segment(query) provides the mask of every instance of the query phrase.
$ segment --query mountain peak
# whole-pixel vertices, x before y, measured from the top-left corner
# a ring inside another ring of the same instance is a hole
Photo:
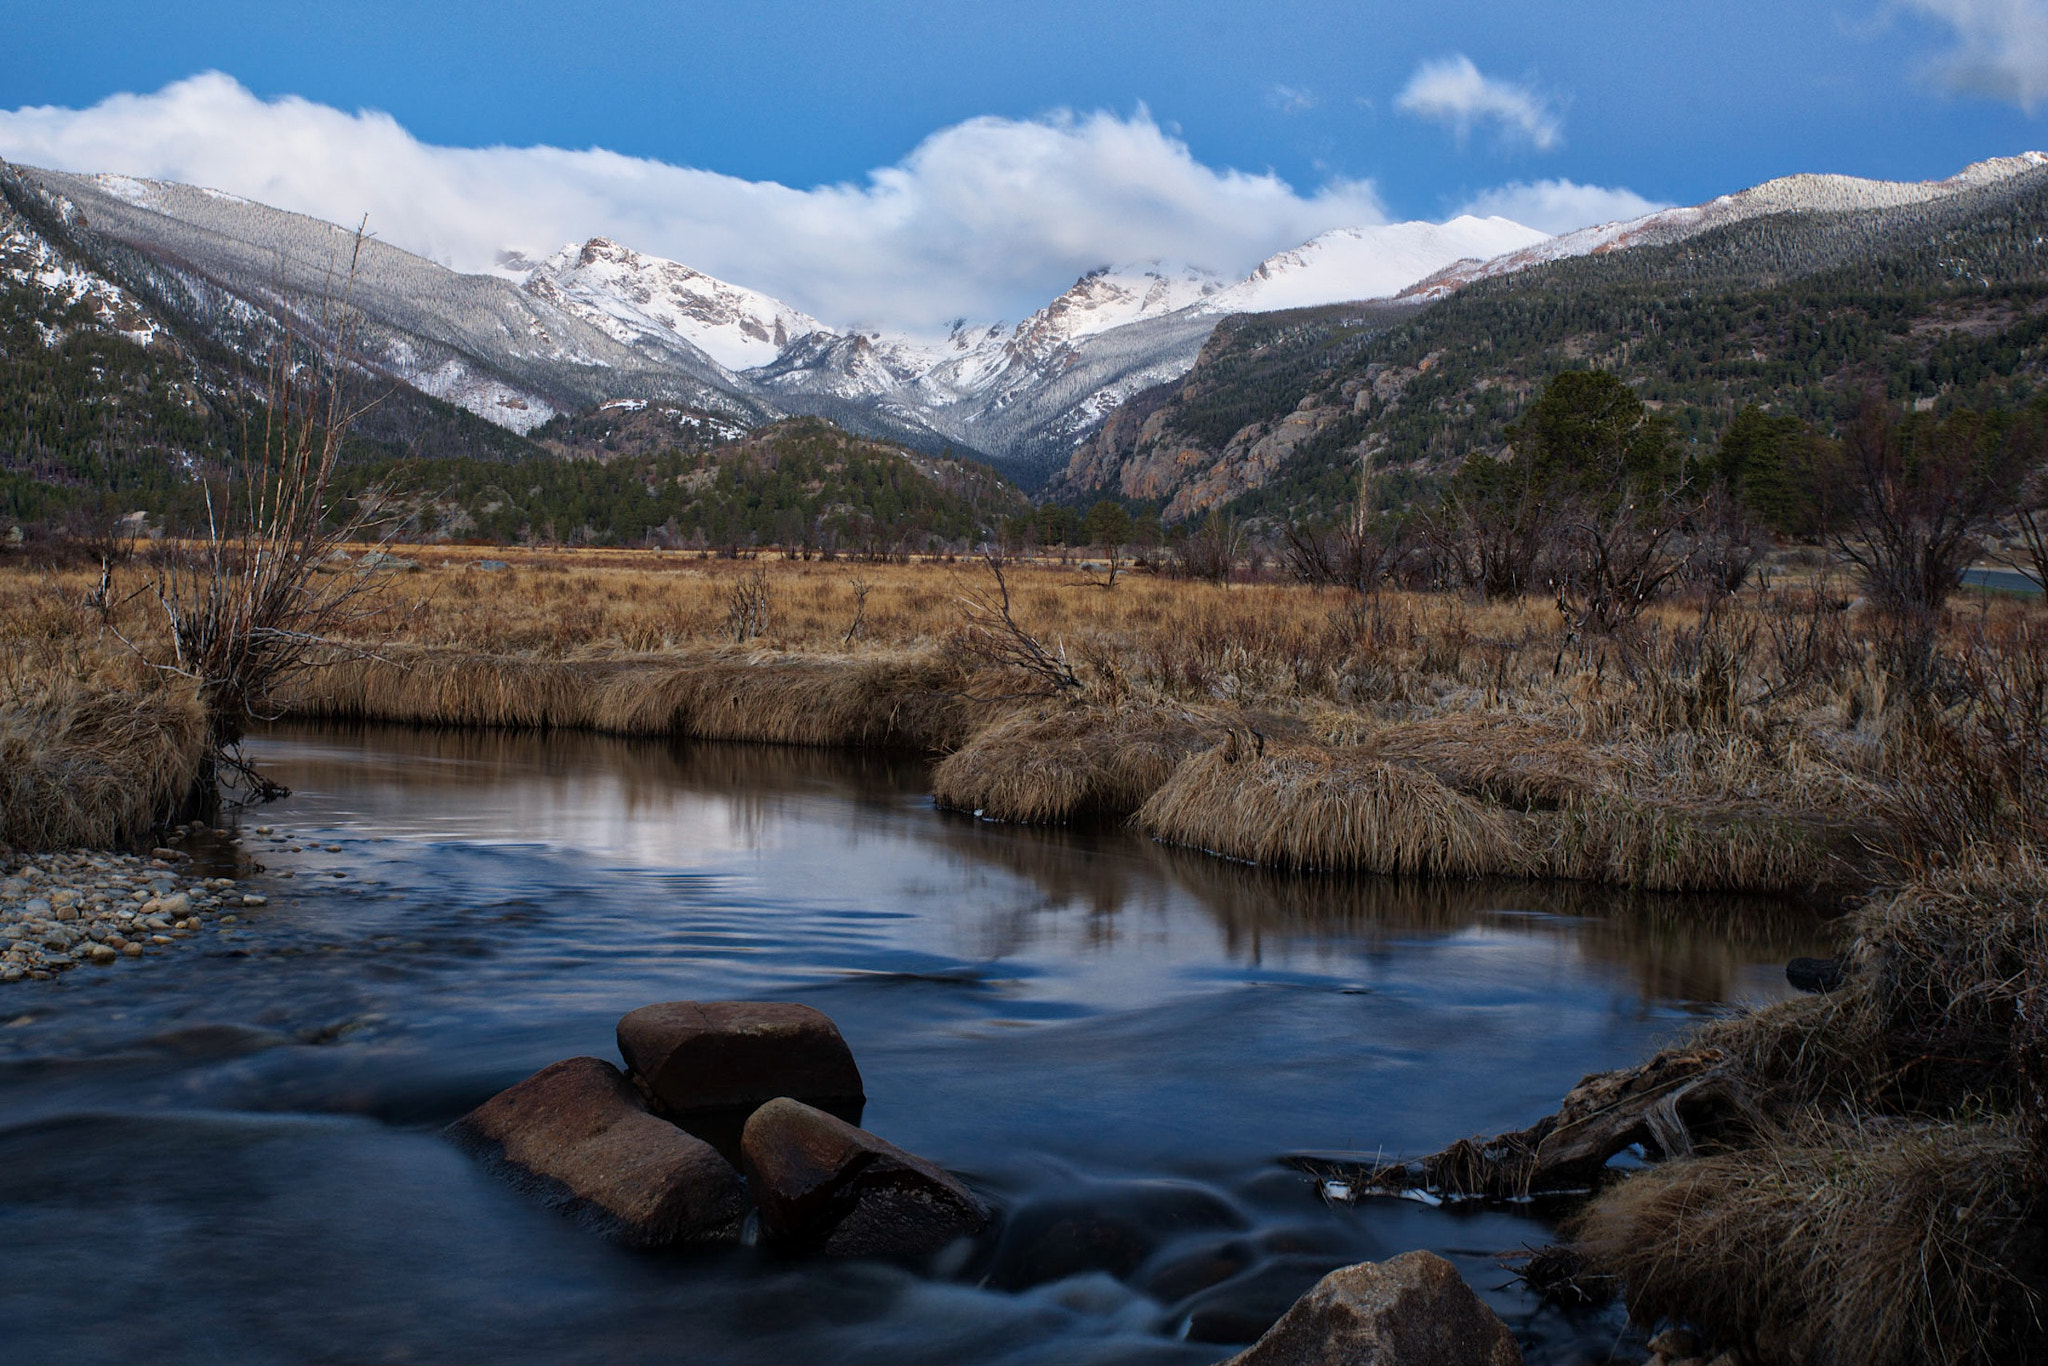
[[[602,236],[567,245],[526,271],[521,287],[599,326],[621,342],[643,348],[686,343],[731,372],[772,363],[798,336],[835,330],[772,296],[711,277],[679,262],[641,253]],[[507,257],[506,266],[529,265],[524,257]]]

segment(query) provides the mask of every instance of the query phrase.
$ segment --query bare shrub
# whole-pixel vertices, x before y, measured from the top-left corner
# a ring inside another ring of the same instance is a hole
[[[1244,553],[1244,535],[1236,520],[1213,511],[1197,529],[1182,541],[1172,562],[1171,571],[1176,577],[1190,578],[1219,584],[1227,581]]]
[[[767,570],[757,567],[733,581],[726,595],[726,633],[736,643],[745,643],[766,633],[770,623],[772,603],[772,589]]]
[[[1859,499],[1850,534],[1836,538],[1837,552],[1856,568],[1870,598],[1882,609],[1905,616],[1939,609],[1960,582],[1962,571],[1981,547],[1978,538],[1994,517],[2012,502],[2034,444],[2027,428],[2005,429],[1979,413],[1959,412],[1941,421],[1906,423],[1886,404],[1874,396],[1866,402],[1844,436],[1844,454],[1858,486]]]
[[[1688,510],[1663,500],[1625,500],[1606,510],[1582,504],[1561,520],[1555,584],[1559,609],[1576,630],[1608,635],[1635,622],[1646,607],[1669,591],[1691,563],[1695,547],[1683,536]]]
[[[850,647],[859,636],[865,623],[868,600],[873,586],[864,578],[855,575],[850,584],[850,589],[854,599],[854,612],[840,643]]]
[[[301,346],[288,313],[268,359],[266,401],[260,432],[248,440],[217,490],[207,489],[208,526],[197,541],[167,548],[156,558],[152,590],[168,626],[171,660],[154,667],[195,683],[206,715],[213,781],[225,770],[254,778],[259,793],[275,794],[238,758],[238,745],[250,721],[276,714],[272,699],[282,686],[391,610],[381,593],[383,574],[360,568],[331,573],[350,560],[343,546],[364,539],[374,520],[364,500],[344,508],[331,496],[335,471],[350,427],[368,408],[350,406],[346,384],[357,324],[349,296],[364,235],[358,231],[347,271],[319,302],[311,343]]]
[[[1390,579],[1409,550],[1406,529],[1389,517],[1357,516],[1337,528],[1309,523],[1288,524],[1282,528],[1281,562],[1288,574],[1298,581],[1320,587],[1340,587],[1364,594],[1374,593]]]
[[[1023,675],[1026,681],[1025,689],[1010,696],[1077,694],[1084,686],[1069,663],[1063,646],[1047,647],[1015,619],[1011,593],[1001,556],[991,550],[984,554],[982,562],[990,582],[971,589],[957,598],[965,621],[950,640],[953,652],[969,663]]]
[[[1769,537],[1745,516],[1742,506],[1723,483],[1715,483],[1692,512],[1691,545],[1682,577],[1711,601],[1741,592],[1769,545]]]

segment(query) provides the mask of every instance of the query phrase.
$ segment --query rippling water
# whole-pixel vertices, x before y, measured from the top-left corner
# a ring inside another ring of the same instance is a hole
[[[1495,1256],[1549,1236],[1539,1210],[1433,1210],[1400,1201],[1331,1208],[1278,1158],[1299,1150],[1416,1153],[1542,1115],[1584,1072],[1627,1063],[1725,1003],[1783,995],[1782,962],[1826,942],[1816,918],[1773,903],[1646,897],[1573,888],[1289,878],[1167,850],[1119,831],[1046,833],[936,812],[919,762],[756,747],[294,727],[251,746],[295,796],[245,817],[287,838],[240,834],[273,901],[246,923],[151,960],[0,989],[0,1360],[9,1361],[927,1363],[1212,1362],[1230,1354],[1332,1266],[1425,1246],[1451,1258],[1516,1331],[1534,1363],[1632,1359],[1613,1310],[1571,1317],[1521,1295]],[[440,1125],[542,1065],[580,1052],[612,1057],[616,1017],[653,1000],[738,997],[804,1000],[835,1017],[868,1083],[864,1126],[964,1174],[1006,1211],[1005,1227],[970,1254],[929,1267],[789,1261],[752,1249],[685,1256],[638,1256],[596,1241],[482,1174],[436,1135]],[[1092,1257],[1047,1231],[1094,1220]]]

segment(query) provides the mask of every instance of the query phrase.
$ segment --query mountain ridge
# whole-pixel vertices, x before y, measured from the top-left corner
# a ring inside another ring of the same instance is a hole
[[[1223,321],[1343,302],[1376,330],[1398,315],[1362,302],[1395,298],[1424,307],[1476,286],[1569,260],[1605,258],[1687,242],[1747,222],[1815,212],[1906,214],[1959,195],[1983,194],[2048,166],[2041,153],[1980,161],[1943,181],[1889,182],[1823,175],[1789,176],[1709,201],[1551,238],[1501,217],[1337,228],[1272,256],[1236,282],[1186,263],[1139,262],[1093,269],[1019,323],[958,323],[943,341],[835,327],[768,295],[598,236],[535,258],[508,253],[490,272],[466,275],[368,237],[352,285],[365,367],[519,434],[617,400],[683,406],[745,429],[802,413],[826,417],[861,435],[983,459],[1028,484],[1058,474],[1057,492],[1085,490],[1105,451],[1086,444],[1121,407],[1149,388],[1188,376]],[[42,171],[0,163],[0,191],[67,225],[62,245],[15,243],[16,277],[96,300],[109,322],[144,337],[164,321],[246,355],[278,315],[317,332],[320,297],[333,290],[355,236],[346,229],[215,190],[133,177]],[[1244,468],[1267,471],[1291,458],[1298,421],[1242,444]],[[1148,478],[1145,497],[1180,495]]]

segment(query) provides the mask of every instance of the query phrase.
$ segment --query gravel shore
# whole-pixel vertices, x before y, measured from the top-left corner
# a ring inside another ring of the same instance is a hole
[[[165,950],[211,926],[236,924],[244,910],[266,904],[267,897],[244,890],[233,878],[197,876],[183,852],[160,848],[149,855],[84,852],[0,858],[0,983],[47,979],[82,965],[104,965]]]

